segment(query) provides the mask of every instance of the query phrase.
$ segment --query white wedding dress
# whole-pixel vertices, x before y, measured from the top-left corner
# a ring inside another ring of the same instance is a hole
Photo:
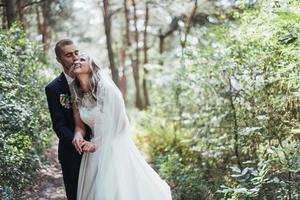
[[[124,103],[122,95],[108,74],[103,70],[100,71],[100,79],[97,91],[97,102],[93,102],[91,96],[85,95],[83,99],[82,104],[79,109],[81,119],[92,129],[93,137],[91,141],[96,144],[96,152],[92,153],[84,153],[81,162],[78,186],[77,200],[172,200],[170,188],[147,163],[131,139],[132,130],[129,121],[127,117]]]

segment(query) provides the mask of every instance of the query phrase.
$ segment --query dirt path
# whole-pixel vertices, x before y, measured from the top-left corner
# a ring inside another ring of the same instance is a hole
[[[42,163],[41,167],[38,171],[35,179],[32,186],[29,187],[24,193],[20,199],[21,200],[66,200],[61,171],[59,161],[58,163],[57,154],[57,142],[55,142],[52,147],[46,150],[46,155],[48,162],[46,163]]]

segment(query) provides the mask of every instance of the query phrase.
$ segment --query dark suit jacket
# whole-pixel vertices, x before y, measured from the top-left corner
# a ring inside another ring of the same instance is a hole
[[[46,86],[45,90],[47,97],[48,105],[52,122],[53,129],[58,137],[59,141],[58,155],[60,162],[68,162],[80,156],[76,151],[73,145],[72,146],[72,142],[74,135],[74,130],[75,126],[74,122],[71,104],[69,108],[63,103],[62,105],[62,97],[64,98],[70,96],[69,87],[64,73],[61,73],[59,76]],[[90,130],[87,126],[87,138],[90,134]]]

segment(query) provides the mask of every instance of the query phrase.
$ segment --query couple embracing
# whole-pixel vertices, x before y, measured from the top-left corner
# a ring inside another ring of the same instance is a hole
[[[53,128],[59,139],[58,155],[62,170],[65,188],[68,200],[172,200],[169,186],[159,176],[147,163],[136,147],[131,138],[132,133],[131,126],[127,117],[124,101],[121,93],[107,72],[97,65],[94,62],[90,57],[84,54],[80,54],[74,43],[68,39],[63,39],[56,44],[55,49],[57,60],[63,67],[63,72],[55,79],[45,87]]]

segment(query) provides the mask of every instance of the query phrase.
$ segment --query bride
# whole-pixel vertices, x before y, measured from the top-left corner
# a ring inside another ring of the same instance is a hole
[[[81,55],[78,61],[74,64],[74,68],[73,72],[76,76],[71,89],[74,97],[73,110],[76,128],[73,143],[76,149],[79,153],[83,153],[80,169],[78,187],[77,200],[172,200],[169,186],[159,176],[146,162],[133,142],[131,138],[132,129],[128,120],[122,95],[108,74],[104,70],[100,68],[86,55]],[[93,136],[90,142],[82,139],[85,133],[85,122],[92,130]]]

